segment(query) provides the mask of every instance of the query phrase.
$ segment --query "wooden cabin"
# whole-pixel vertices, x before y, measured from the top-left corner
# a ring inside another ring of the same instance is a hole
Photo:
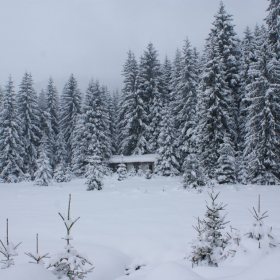
[[[129,172],[133,166],[137,172],[140,166],[142,170],[145,173],[148,168],[153,172],[154,170],[154,166],[157,154],[146,154],[144,155],[134,155],[128,156],[116,155],[112,156],[109,162],[110,162],[110,167],[113,168],[114,173],[118,168],[118,164],[122,163],[126,164],[127,170]]]

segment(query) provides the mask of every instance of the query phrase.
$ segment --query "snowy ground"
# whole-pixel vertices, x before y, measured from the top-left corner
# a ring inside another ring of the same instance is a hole
[[[179,178],[166,178],[160,177],[149,180],[142,178],[133,178],[120,182],[115,177],[105,180],[105,185],[102,191],[87,192],[83,180],[78,179],[66,184],[54,184],[48,187],[41,187],[35,186],[31,183],[9,184],[0,184],[0,238],[5,239],[5,220],[9,217],[10,229],[10,241],[15,243],[22,242],[17,250],[19,254],[15,259],[16,265],[11,268],[0,271],[0,279],[11,280],[25,279],[32,280],[49,280],[56,279],[51,273],[38,265],[28,264],[30,260],[23,252],[35,252],[35,235],[39,233],[39,251],[53,254],[61,250],[66,242],[60,238],[65,236],[65,227],[57,212],[67,213],[68,195],[72,193],[72,218],[81,216],[80,220],[74,226],[72,232],[74,239],[72,243],[79,252],[85,252],[95,267],[93,271],[86,279],[93,280],[181,280],[209,279],[248,280],[280,279],[280,250],[276,249],[271,253],[266,255],[255,251],[231,263],[223,264],[219,268],[209,267],[196,267],[192,269],[189,261],[185,258],[190,252],[189,242],[196,237],[196,232],[192,227],[195,223],[194,216],[203,217],[205,210],[205,199],[208,199],[207,191],[197,194],[179,188]],[[266,224],[273,227],[273,233],[280,241],[280,220],[279,216],[280,202],[280,186],[239,186],[239,192],[232,186],[219,186],[215,188],[221,192],[219,200],[227,204],[228,219],[234,227],[242,228],[252,223],[252,216],[247,209],[257,205],[258,194],[261,194],[261,208],[268,211],[269,216],[266,220]],[[143,266],[138,270],[133,269],[139,265]],[[124,275],[129,271],[130,275]]]

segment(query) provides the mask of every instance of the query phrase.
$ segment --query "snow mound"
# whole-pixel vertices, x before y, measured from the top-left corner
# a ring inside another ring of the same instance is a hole
[[[24,279],[33,280],[57,280],[57,278],[49,271],[45,269],[42,265],[34,264],[21,264],[23,265],[18,265],[5,269],[0,270],[0,279],[7,280],[20,280]]]
[[[167,262],[169,263],[164,263],[158,266],[154,269],[146,276],[145,280],[168,280],[172,279],[181,280],[201,280],[205,278],[203,278],[188,268],[179,264],[172,262]]]

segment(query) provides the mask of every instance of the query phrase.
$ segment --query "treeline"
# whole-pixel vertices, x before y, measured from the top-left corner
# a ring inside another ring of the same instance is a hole
[[[26,179],[37,180],[39,184],[45,184],[52,176],[58,181],[66,181],[71,179],[72,173],[76,176],[87,176],[89,170],[97,169],[106,172],[106,165],[112,154],[122,154],[126,155],[154,153],[159,154],[154,171],[160,175],[169,176],[184,173],[183,186],[196,188],[205,184],[207,180],[214,180],[220,183],[231,183],[278,184],[280,177],[279,169],[280,159],[280,63],[280,28],[276,19],[280,16],[280,0],[272,0],[269,5],[266,25],[256,26],[252,32],[248,26],[244,32],[244,37],[241,41],[235,33],[231,15],[226,12],[225,7],[221,2],[213,23],[202,54],[192,47],[190,41],[186,39],[182,50],[177,49],[172,63],[167,57],[161,65],[158,57],[158,53],[151,42],[138,61],[131,50],[123,67],[124,85],[120,97],[117,91],[110,95],[105,86],[100,86],[98,81],[91,81],[82,99],[75,77],[71,75],[60,97],[51,78],[46,89],[37,97],[33,84],[31,74],[25,72],[18,94],[14,92],[11,77],[2,93],[0,119],[0,165],[1,179],[5,182],[15,182]]]
[[[232,16],[226,12],[225,6],[221,3],[214,19],[203,53],[199,55],[187,38],[183,50],[177,50],[172,64],[167,58],[161,66],[157,52],[151,43],[138,62],[130,50],[123,72],[125,85],[121,97],[118,122],[119,136],[119,152],[127,155],[135,153],[158,153],[159,157],[156,163],[156,172],[162,175],[169,175],[184,172],[183,186],[188,187],[198,187],[205,184],[208,179],[222,183],[278,184],[280,176],[279,170],[280,156],[279,142],[280,106],[280,66],[279,62],[280,52],[280,29],[277,19],[280,15],[280,1],[272,0],[269,5],[266,25],[256,26],[252,32],[248,26],[244,32],[244,37],[241,41],[235,33]]]

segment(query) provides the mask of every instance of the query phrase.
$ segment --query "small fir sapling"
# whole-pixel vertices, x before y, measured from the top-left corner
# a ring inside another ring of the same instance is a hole
[[[87,179],[86,183],[88,187],[87,189],[88,191],[96,189],[97,190],[102,190],[103,184],[104,169],[102,164],[101,163],[100,157],[95,154],[93,156],[89,157],[88,161],[89,163],[87,167],[87,170],[85,175]]]
[[[29,263],[32,263],[39,264],[43,265],[44,263],[43,259],[45,258],[49,258],[48,255],[50,253],[46,253],[41,255],[39,252],[39,245],[38,234],[36,234],[36,252],[34,253],[28,252],[30,253],[24,253],[28,256],[30,257],[35,261]]]
[[[0,240],[1,245],[0,248],[0,253],[2,253],[4,255],[5,259],[0,261],[0,263],[4,263],[3,264],[1,268],[3,269],[8,268],[12,265],[14,265],[14,260],[15,259],[11,258],[18,255],[16,251],[17,247],[23,242],[21,242],[15,246],[14,245],[14,244],[9,241],[9,229],[8,218],[6,221],[6,245],[3,243],[1,239]]]
[[[269,226],[265,225],[263,220],[268,217],[267,212],[267,211],[261,213],[260,208],[260,196],[259,194],[258,201],[258,207],[257,211],[253,206],[253,212],[249,210],[255,219],[252,225],[249,229],[245,235],[249,238],[256,240],[258,243],[258,248],[260,249],[264,249],[273,248],[277,247],[277,241],[273,234],[272,233],[272,227],[267,227]]]
[[[138,167],[137,174],[138,177],[143,177],[144,174],[142,169],[142,165],[141,165]]]
[[[66,168],[65,175],[65,182],[70,182],[74,177],[74,175],[71,169],[71,167],[69,163]]]
[[[197,225],[192,227],[197,231],[198,234],[197,239],[192,241],[191,246],[192,250],[191,253],[188,258],[192,263],[192,267],[195,265],[203,265],[207,260],[211,252],[211,247],[209,243],[204,238],[203,234],[206,230],[205,226],[202,221],[198,218],[197,219]]]
[[[92,266],[92,263],[88,259],[86,255],[79,254],[70,243],[70,240],[73,240],[71,233],[71,229],[76,222],[78,221],[79,217],[74,220],[71,219],[70,215],[71,197],[71,193],[69,196],[68,215],[66,216],[60,213],[58,213],[62,219],[65,225],[67,232],[66,236],[62,239],[65,239],[67,243],[65,247],[63,252],[51,258],[50,264],[47,268],[53,267],[53,273],[58,276],[58,280],[64,276],[68,277],[71,280],[75,280],[86,278],[86,274],[92,272],[93,267],[87,268],[86,265],[87,264]]]
[[[124,163],[120,163],[118,166],[117,172],[118,176],[118,180],[121,181],[127,178],[127,172],[126,165]]]
[[[190,190],[193,189],[198,190],[196,191],[200,193],[202,191],[200,187],[205,186],[206,182],[205,177],[203,174],[202,170],[196,157],[194,154],[189,154],[186,159],[184,166],[185,172],[184,172],[182,181],[181,181],[183,188]]]
[[[137,173],[136,174],[136,170],[134,166],[131,166],[133,167],[129,170],[128,175],[128,177],[135,177]]]
[[[206,252],[204,255],[200,254],[201,259],[194,263],[199,265],[218,266],[218,263],[221,259],[223,251],[227,244],[227,240],[223,237],[222,232],[228,222],[225,221],[225,216],[227,215],[221,216],[219,211],[223,211],[227,205],[223,205],[223,203],[218,204],[216,201],[220,193],[214,194],[216,193],[208,193],[211,200],[211,204],[206,201],[206,207],[207,209],[205,214],[205,218],[200,222],[204,232],[201,232],[201,238],[199,250],[202,250],[202,252]],[[200,229],[198,226],[196,230]],[[197,251],[198,254],[201,251]]]
[[[151,172],[150,168],[147,168],[145,176],[146,179],[151,179],[152,177],[152,170]]]
[[[205,215],[205,219],[203,220],[203,224],[205,227],[205,241],[209,242],[210,246],[211,246],[211,250],[208,261],[208,265],[217,266],[220,259],[222,255],[223,250],[227,244],[225,239],[222,234],[222,230],[226,227],[224,226],[230,221],[225,221],[226,214],[222,216],[220,215],[220,211],[223,211],[227,205],[223,205],[223,203],[217,203],[216,200],[218,198],[219,194],[212,193],[208,193],[211,200],[211,204],[206,204],[207,209]]]

